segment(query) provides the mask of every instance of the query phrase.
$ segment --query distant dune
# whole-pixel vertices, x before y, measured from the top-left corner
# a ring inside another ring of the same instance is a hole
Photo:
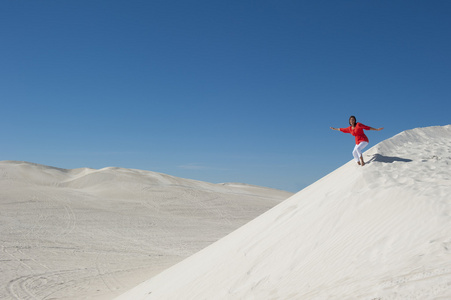
[[[119,168],[106,168],[99,170],[85,168],[68,170],[24,162],[4,161],[0,163],[0,299],[111,299],[223,237],[292,195],[287,192],[242,184],[215,184],[180,178],[153,172]]]
[[[451,125],[440,127],[419,128],[403,132],[373,147],[363,154],[368,164],[362,167],[351,161],[224,238],[131,290],[117,299],[163,299],[167,300],[234,299],[364,299],[372,300],[401,299],[451,299]]]

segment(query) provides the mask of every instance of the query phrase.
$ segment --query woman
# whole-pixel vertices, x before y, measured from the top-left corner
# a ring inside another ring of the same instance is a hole
[[[333,130],[340,131],[346,133],[351,133],[355,138],[356,145],[352,153],[356,161],[359,165],[364,166],[365,164],[362,154],[362,150],[367,146],[369,141],[367,137],[364,133],[364,130],[372,130],[379,131],[384,128],[378,128],[378,129],[367,126],[356,122],[356,117],[352,115],[349,119],[350,126],[346,128],[337,128],[329,127]]]

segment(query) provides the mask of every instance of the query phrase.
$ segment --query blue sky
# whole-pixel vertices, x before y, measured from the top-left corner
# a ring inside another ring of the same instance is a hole
[[[358,121],[373,127],[386,127],[382,132],[368,132],[371,146],[404,130],[419,127],[451,124],[451,1],[176,1],[79,1],[23,1],[1,0],[0,5],[0,160],[21,160],[64,168],[116,166],[154,171],[181,177],[211,182],[243,182],[296,192],[352,159],[353,136],[330,130],[328,126],[345,127],[349,116],[356,114]]]

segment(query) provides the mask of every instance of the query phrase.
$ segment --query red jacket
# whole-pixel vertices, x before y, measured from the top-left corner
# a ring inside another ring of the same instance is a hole
[[[371,127],[365,125],[360,123],[357,123],[354,129],[350,126],[346,128],[340,128],[340,131],[346,133],[351,133],[354,137],[355,135],[355,140],[356,144],[358,144],[362,142],[369,142],[368,137],[364,134],[364,130],[370,130]]]

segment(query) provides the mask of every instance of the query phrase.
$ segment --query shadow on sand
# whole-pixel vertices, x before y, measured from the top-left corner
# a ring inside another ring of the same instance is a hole
[[[403,162],[412,162],[412,160],[410,159],[406,159],[398,157],[394,157],[384,156],[379,154],[375,154],[368,162],[380,162],[384,163]]]

